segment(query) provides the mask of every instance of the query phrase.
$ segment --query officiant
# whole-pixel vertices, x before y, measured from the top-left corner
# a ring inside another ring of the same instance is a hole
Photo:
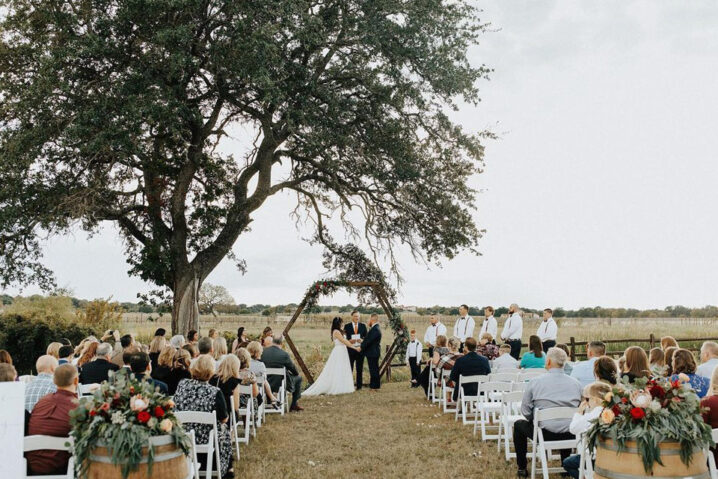
[[[360,321],[360,313],[355,309],[351,314],[351,321],[346,324],[344,328],[344,331],[346,339],[356,346],[360,346],[367,333],[367,328],[365,324]],[[350,361],[350,365],[353,371],[356,365],[356,390],[360,390],[362,387],[362,379],[365,356],[362,352],[359,352],[349,348],[348,351]]]

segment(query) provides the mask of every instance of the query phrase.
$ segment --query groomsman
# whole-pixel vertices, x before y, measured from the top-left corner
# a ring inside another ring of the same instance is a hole
[[[411,375],[411,387],[415,388],[419,386],[418,381],[422,356],[422,352],[423,348],[421,343],[416,338],[416,331],[412,329],[410,332],[411,340],[407,346],[406,357],[406,361],[410,367]]]
[[[467,338],[473,337],[473,332],[475,327],[475,323],[474,319],[468,315],[469,307],[464,304],[460,306],[459,311],[460,316],[454,324],[453,336],[459,339],[461,343],[459,352],[463,352],[464,344]]]
[[[430,315],[430,324],[425,333],[424,342],[427,347],[429,351],[429,358],[433,358],[433,353],[434,347],[436,343],[436,338],[440,335],[446,336],[447,330],[445,326],[438,319],[435,315]]]
[[[547,353],[548,349],[556,345],[557,333],[557,325],[552,316],[552,309],[546,308],[543,312],[543,321],[540,323],[536,334],[540,339],[542,343],[544,353]]]
[[[497,322],[493,315],[494,315],[494,309],[492,306],[488,306],[484,309],[485,317],[484,321],[482,324],[478,337],[481,338],[485,333],[489,333],[494,340],[498,337],[498,327]]]
[[[345,325],[344,330],[346,339],[358,347],[367,335],[367,328],[365,324],[360,322],[360,313],[356,310],[351,313],[351,321]],[[356,389],[360,390],[362,387],[364,360],[365,357],[363,353],[353,350],[352,348],[348,348],[348,352],[350,361],[350,366],[353,371],[356,365]]]
[[[518,305],[514,303],[509,308],[509,313],[510,315],[505,324],[501,334],[501,339],[511,346],[511,356],[518,360],[519,358],[522,345],[522,331],[523,327],[522,318],[520,314]]]

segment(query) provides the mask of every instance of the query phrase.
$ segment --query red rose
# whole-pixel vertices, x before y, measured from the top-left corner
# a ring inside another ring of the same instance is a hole
[[[617,416],[620,415],[620,409],[618,405],[616,404],[614,404],[612,408],[612,411],[616,417]]]
[[[649,391],[652,397],[662,399],[665,395],[665,390],[659,385],[655,384],[649,388]]]
[[[95,409],[89,411],[89,415],[92,417],[94,417],[96,414],[97,413]]]
[[[624,397],[622,399],[621,397],[621,401],[623,404],[627,404],[628,403],[628,399]]]
[[[635,407],[630,410],[631,417],[635,420],[639,420],[645,417],[645,411],[641,408]]]
[[[678,389],[680,386],[680,382],[677,378],[676,380],[671,382],[671,385],[673,389]]]
[[[326,287],[327,285],[326,281],[325,283],[324,281],[323,286]]]
[[[140,423],[147,423],[150,419],[151,417],[148,411],[141,411],[137,414],[137,418]]]
[[[155,417],[160,418],[161,418],[164,416],[165,412],[160,406],[156,406],[158,407],[155,407],[154,412]]]

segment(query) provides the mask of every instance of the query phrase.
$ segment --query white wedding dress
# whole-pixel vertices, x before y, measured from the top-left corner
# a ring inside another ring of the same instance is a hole
[[[314,383],[306,390],[302,394],[302,396],[334,395],[345,394],[354,392],[354,383],[348,353],[347,346],[338,339],[333,339],[335,345],[321,373]]]

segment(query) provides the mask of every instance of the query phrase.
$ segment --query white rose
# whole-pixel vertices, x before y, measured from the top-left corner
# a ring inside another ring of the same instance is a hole
[[[169,419],[164,419],[159,423],[159,429],[166,433],[172,432],[171,431],[173,427],[172,421]]]

